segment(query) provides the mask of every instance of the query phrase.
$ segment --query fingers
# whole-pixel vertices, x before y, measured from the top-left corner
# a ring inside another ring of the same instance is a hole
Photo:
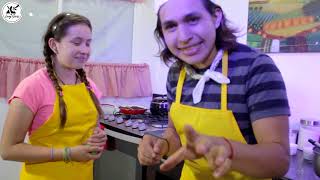
[[[222,176],[226,174],[230,169],[232,164],[232,160],[228,158],[228,153],[226,148],[222,145],[215,145],[211,147],[209,152],[205,155],[205,157],[207,160],[210,168],[214,170],[213,175],[213,176],[217,178]]]
[[[104,147],[106,143],[106,141],[105,141],[98,143],[93,143],[88,141],[86,144],[92,146]]]
[[[201,156],[208,152],[211,145],[210,139],[208,136],[202,135],[196,132],[190,125],[186,125],[184,128],[185,136],[186,134],[187,143],[186,145],[188,149],[192,149],[196,152],[194,153],[197,154],[200,156]]]
[[[95,143],[105,143],[107,139],[107,137],[104,131],[98,128],[96,128],[94,132],[87,140],[87,144],[95,145]]]
[[[167,171],[172,169],[173,168],[182,161],[186,158],[186,147],[182,147],[173,154],[162,164],[161,163],[160,170],[163,171]]]
[[[185,135],[187,139],[187,144],[191,146],[195,145],[194,144],[197,140],[199,136],[199,134],[189,125],[185,125],[184,128]]]
[[[218,167],[214,170],[213,175],[216,178],[218,178],[223,176],[231,169],[232,161],[233,160],[227,159],[222,163],[222,165]]]
[[[154,154],[152,156],[154,157],[160,155],[162,156],[165,155],[166,151],[167,153],[169,149],[168,149],[169,147],[167,141],[164,139],[161,138],[157,139],[157,140],[153,148],[153,150]]]
[[[138,159],[141,165],[153,165],[159,163],[161,158],[160,154],[155,153],[153,149],[155,144],[157,140],[157,138],[149,135],[147,135],[143,136],[143,138],[140,142],[138,148]]]
[[[103,147],[95,146],[87,146],[86,151],[90,153],[91,152],[99,152],[103,151]]]

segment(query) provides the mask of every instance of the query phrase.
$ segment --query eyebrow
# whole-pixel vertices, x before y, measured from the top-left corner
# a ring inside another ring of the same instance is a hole
[[[92,38],[88,39],[85,39],[81,37],[75,37],[71,39],[71,41],[74,40],[82,40],[89,41],[87,40],[92,41]]]
[[[196,12],[192,12],[187,14],[183,17],[183,21],[185,21],[191,18],[191,17],[200,16],[200,13]],[[162,25],[162,26],[166,27],[165,26],[169,25],[176,24],[176,21],[172,20],[167,20],[163,22]]]

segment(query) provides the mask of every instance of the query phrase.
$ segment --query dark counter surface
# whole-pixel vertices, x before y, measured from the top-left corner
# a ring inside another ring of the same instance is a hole
[[[107,120],[100,122],[107,128],[106,131],[107,135],[126,141],[133,143],[138,144],[144,134],[148,133],[157,136],[161,136],[165,129],[163,128],[155,128],[150,126],[146,124],[147,128],[147,129],[143,131],[139,131],[138,129],[134,129],[130,127],[126,127],[124,123],[118,124],[114,121],[108,121]],[[290,167],[288,171],[284,177],[280,179],[282,179],[287,180],[285,179],[296,180],[320,180],[320,179],[315,173],[313,169],[313,165],[311,161],[308,161],[303,158],[303,152],[299,150],[298,150],[296,155],[289,157],[291,158],[290,163]]]
[[[299,150],[297,150],[297,154],[293,156],[291,156],[290,163],[290,167],[284,179],[301,180],[320,180],[320,179],[315,173],[313,167],[312,161],[305,160],[303,157],[303,152]]]

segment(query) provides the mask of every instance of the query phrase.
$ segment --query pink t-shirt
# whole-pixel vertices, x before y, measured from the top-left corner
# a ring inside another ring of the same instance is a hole
[[[56,96],[56,92],[52,83],[49,77],[45,68],[37,70],[37,71],[20,82],[10,99],[8,101],[9,105],[13,98],[18,98],[22,100],[25,105],[33,112],[34,118],[30,127],[29,128],[29,135],[35,130],[45,123],[53,112],[54,105]],[[88,80],[92,88],[98,99],[100,99],[102,95],[101,91],[97,87],[93,81],[88,78]]]

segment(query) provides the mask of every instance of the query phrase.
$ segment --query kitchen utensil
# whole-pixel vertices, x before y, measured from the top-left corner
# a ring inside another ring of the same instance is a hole
[[[105,115],[106,114],[115,114],[117,111],[117,107],[111,104],[101,104],[101,107]]]
[[[308,139],[309,142],[313,145],[318,148],[320,148],[320,143],[315,141],[312,139]]]
[[[314,157],[313,162],[314,170],[318,177],[320,177],[320,148],[316,147],[314,147],[313,151],[314,153]]]
[[[150,110],[153,115],[167,115],[168,113],[168,102],[166,97],[155,97],[151,102],[150,106]]]
[[[303,150],[305,146],[306,147],[312,147],[312,146],[309,142],[308,144],[308,139],[318,139],[320,135],[320,120],[318,120],[310,118],[304,118],[300,120],[300,126],[298,138],[298,149]]]
[[[290,143],[290,155],[295,155],[296,154],[298,145],[293,143]]]
[[[133,115],[144,114],[147,109],[145,107],[139,106],[121,106],[119,107],[120,109],[120,113],[127,115]]]
[[[312,161],[313,159],[314,153],[313,152],[313,148],[311,147],[304,147],[303,151],[303,155],[304,159],[309,160],[307,161]]]

